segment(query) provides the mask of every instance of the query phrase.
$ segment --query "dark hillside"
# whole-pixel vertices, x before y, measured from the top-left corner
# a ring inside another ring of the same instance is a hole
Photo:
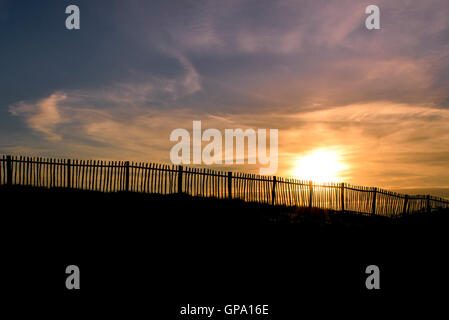
[[[131,193],[105,193],[63,189],[13,188],[1,187],[0,194],[2,204],[1,221],[4,232],[4,263],[10,276],[5,281],[15,289],[10,292],[18,295],[45,287],[48,293],[45,299],[52,299],[59,294],[67,294],[63,285],[64,274],[55,277],[65,266],[75,262],[86,270],[83,274],[83,303],[95,303],[98,292],[119,304],[125,293],[128,298],[140,301],[138,290],[153,290],[161,301],[179,303],[233,303],[228,301],[230,292],[234,300],[248,301],[250,296],[258,303],[266,302],[278,306],[277,315],[287,312],[297,314],[297,302],[299,289],[307,294],[301,298],[305,308],[314,308],[323,294],[334,295],[334,299],[346,299],[373,294],[379,296],[376,303],[389,303],[399,294],[413,297],[422,292],[434,293],[431,289],[437,283],[445,284],[434,268],[444,269],[447,265],[443,254],[447,241],[446,231],[448,212],[439,212],[400,218],[374,217],[267,205],[231,200],[192,197],[184,195],[158,195]],[[367,292],[364,286],[366,265],[378,264],[382,271],[382,290],[376,293]],[[40,275],[30,288],[26,274],[33,265]],[[428,276],[418,278],[412,276],[417,272]]]

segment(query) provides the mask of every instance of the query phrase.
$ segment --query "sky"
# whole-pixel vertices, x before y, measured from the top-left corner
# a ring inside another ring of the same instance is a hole
[[[341,165],[337,180],[354,184],[449,196],[449,42],[449,7],[446,0],[409,1],[403,0],[348,1],[344,0],[270,1],[261,0],[193,1],[113,1],[50,1],[0,0],[0,154],[10,154],[87,159],[128,160],[170,163],[170,151],[174,144],[169,139],[171,131],[177,128],[192,129],[192,121],[201,119],[203,128],[274,128],[279,130],[279,167],[277,175],[288,176],[297,173],[302,159],[322,150],[337,157]],[[373,3],[380,8],[380,30],[367,30],[365,8]],[[72,4],[80,7],[80,30],[67,30],[65,7]],[[258,166],[220,166],[224,170],[258,172]]]

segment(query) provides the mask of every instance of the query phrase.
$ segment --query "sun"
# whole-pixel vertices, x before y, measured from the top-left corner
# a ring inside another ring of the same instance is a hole
[[[293,173],[294,176],[300,179],[307,180],[311,180],[315,182],[337,182],[341,180],[339,173],[346,167],[341,160],[338,154],[334,151],[320,150],[316,150],[309,154],[301,157],[297,161]]]

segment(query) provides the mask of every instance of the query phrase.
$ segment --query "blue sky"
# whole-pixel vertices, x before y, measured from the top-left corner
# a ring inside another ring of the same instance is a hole
[[[279,128],[280,175],[290,175],[299,156],[324,148],[337,152],[348,167],[341,177],[352,183],[397,188],[445,188],[449,186],[448,160],[449,152],[449,7],[446,1],[375,1],[381,10],[381,30],[368,31],[364,26],[368,1],[260,1],[10,1],[0,0],[0,152],[48,156],[169,162],[170,132],[176,128],[191,128],[192,120],[202,120],[206,127],[221,128]],[[65,30],[65,6],[77,4],[81,12],[81,30]]]

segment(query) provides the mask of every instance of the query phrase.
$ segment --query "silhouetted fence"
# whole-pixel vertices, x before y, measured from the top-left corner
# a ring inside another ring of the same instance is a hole
[[[50,159],[37,157],[4,156],[0,157],[0,184],[9,185],[26,185],[51,188],[59,187],[108,192],[126,191],[163,194],[184,193],[194,196],[225,198],[232,198],[263,203],[291,206],[327,209],[338,211],[389,216],[398,216],[423,211],[430,212],[435,209],[449,207],[449,201],[444,199],[431,196],[409,196],[381,189],[349,185],[344,183],[316,183],[295,179],[241,173],[225,172],[203,168],[195,168],[157,164],[116,161]]]

